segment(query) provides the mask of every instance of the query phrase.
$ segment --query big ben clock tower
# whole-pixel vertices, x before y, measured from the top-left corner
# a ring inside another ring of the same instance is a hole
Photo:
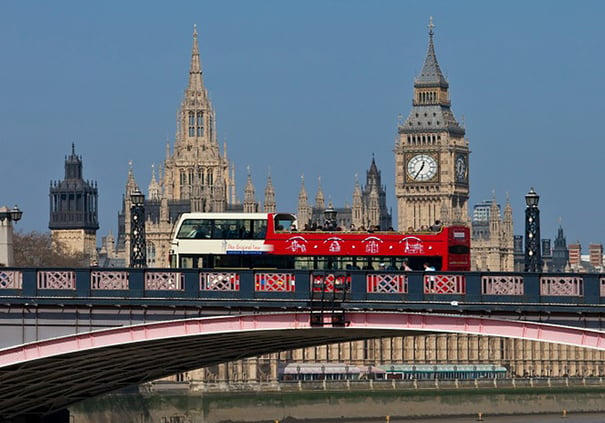
[[[429,43],[426,58],[420,74],[415,80],[413,106],[408,118],[398,124],[398,137],[395,148],[396,172],[395,176],[398,213],[398,230],[405,230],[411,227],[415,229],[430,225],[438,219],[445,224],[468,223],[469,173],[469,149],[464,128],[458,124],[450,108],[451,104],[448,91],[449,85],[442,73],[436,58],[433,41],[433,27],[432,18],[429,24]]]

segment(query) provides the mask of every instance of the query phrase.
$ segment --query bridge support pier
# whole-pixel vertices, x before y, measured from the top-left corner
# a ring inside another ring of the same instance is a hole
[[[3,419],[0,415],[0,423],[70,423],[70,414],[68,409],[63,409],[58,411],[51,414],[42,416],[38,415],[28,415],[20,416],[9,419]]]

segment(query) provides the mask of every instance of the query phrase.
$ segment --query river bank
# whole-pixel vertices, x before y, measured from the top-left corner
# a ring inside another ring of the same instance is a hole
[[[321,389],[239,392],[137,392],[109,395],[79,403],[70,408],[74,421],[80,423],[112,423],[121,422],[144,423],[273,423],[277,420],[281,422],[339,421],[386,420],[394,421],[403,419],[453,416],[484,416],[534,414],[569,414],[605,412],[605,387],[590,385],[570,386],[558,385],[554,386],[534,386],[486,388],[428,389],[333,390]]]

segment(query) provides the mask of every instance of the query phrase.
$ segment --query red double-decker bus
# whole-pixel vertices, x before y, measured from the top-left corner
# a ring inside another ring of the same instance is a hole
[[[310,231],[297,230],[296,216],[288,213],[186,213],[181,216],[175,227],[171,251],[171,266],[186,268],[256,268],[289,269],[350,270],[359,269],[388,270],[423,270],[425,262],[437,270],[470,271],[470,230],[464,226],[443,227],[438,230],[405,232],[385,231],[345,231],[335,228]]]

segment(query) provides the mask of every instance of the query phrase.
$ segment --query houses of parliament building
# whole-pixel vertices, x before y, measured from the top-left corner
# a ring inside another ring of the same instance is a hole
[[[470,150],[464,127],[457,121],[452,110],[448,82],[441,71],[435,51],[433,22],[429,26],[428,48],[422,69],[415,79],[411,110],[405,119],[399,120],[394,150],[397,229],[418,228],[438,220],[445,224],[465,224],[472,227],[472,270],[514,271],[514,240],[512,210],[508,198],[502,214],[495,196],[469,218]],[[177,118],[174,146],[167,145],[165,157],[158,169],[152,168],[145,201],[147,257],[148,267],[167,267],[172,226],[182,212],[276,211],[276,195],[270,176],[267,180],[262,203],[257,198],[249,171],[242,201],[237,198],[234,166],[227,156],[227,145],[218,146],[215,112],[204,85],[197,32],[194,28],[188,80]],[[271,382],[276,380],[279,362],[342,362],[360,366],[395,363],[466,364],[493,364],[506,366],[511,376],[603,375],[603,353],[592,350],[520,340],[455,334],[433,334],[368,340],[295,350],[223,364],[175,376],[176,380],[189,380],[195,387],[206,383]],[[386,190],[377,164],[372,157],[364,185],[356,180],[352,188],[352,204],[337,208],[340,226],[346,227],[379,226],[384,229],[394,226],[386,201]],[[117,249],[113,247],[113,237],[108,237],[102,248],[108,256],[124,259],[124,265],[129,266],[131,194],[140,189],[131,167],[127,176],[122,209],[118,217]],[[313,202],[309,199],[303,179],[299,190],[297,215],[300,227],[320,220],[327,205],[320,183]],[[71,226],[70,237],[90,245],[90,232],[98,227],[95,220],[86,226],[86,237],[75,237]],[[96,206],[96,188],[80,184],[92,195]],[[54,225],[53,236],[61,238],[62,225]]]

